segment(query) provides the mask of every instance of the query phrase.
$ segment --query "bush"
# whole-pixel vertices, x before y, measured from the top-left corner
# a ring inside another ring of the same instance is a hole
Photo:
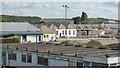
[[[94,46],[99,47],[104,45],[100,42],[96,40],[92,40],[85,45],[90,46]]]
[[[19,43],[20,41],[18,36],[11,36],[13,37],[1,38],[0,39],[0,43]]]

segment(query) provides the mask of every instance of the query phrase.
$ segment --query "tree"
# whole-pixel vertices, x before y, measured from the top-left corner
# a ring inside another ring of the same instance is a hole
[[[74,24],[79,24],[79,23],[81,20],[79,16],[77,17],[71,18],[74,20]]]
[[[88,18],[87,13],[83,12],[82,13],[81,18],[81,22],[84,23],[85,23],[85,22],[87,19]]]

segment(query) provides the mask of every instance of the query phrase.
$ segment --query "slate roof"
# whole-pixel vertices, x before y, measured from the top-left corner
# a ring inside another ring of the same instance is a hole
[[[46,26],[48,25],[41,25],[40,30],[42,32],[45,34],[55,34],[56,32],[52,29],[48,27]]]
[[[60,24],[59,29],[66,29],[66,27],[62,24]]]

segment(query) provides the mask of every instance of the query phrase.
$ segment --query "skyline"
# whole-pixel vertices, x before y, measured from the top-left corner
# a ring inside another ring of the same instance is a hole
[[[70,8],[68,10],[67,18],[73,18],[71,17],[81,16],[82,11],[83,12],[86,12],[89,18],[97,18],[99,17],[113,19],[118,19],[118,3],[116,2],[2,2],[2,11],[1,9],[0,14],[10,15],[25,16],[37,16],[43,18],[64,18],[64,8],[61,6],[66,5],[68,5]]]

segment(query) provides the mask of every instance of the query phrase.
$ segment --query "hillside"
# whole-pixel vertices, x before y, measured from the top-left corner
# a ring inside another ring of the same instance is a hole
[[[32,22],[37,23],[39,23],[41,18],[40,17],[36,17],[24,16],[16,16],[4,15],[0,15],[0,22],[25,22],[34,23]]]
[[[66,20],[62,18],[51,18],[49,19],[43,19],[40,21],[44,21],[46,23],[74,23],[74,22],[72,19],[68,19]]]
[[[72,18],[73,19],[69,19],[65,20],[64,18],[47,18],[43,19],[39,17],[25,16],[21,16],[7,15],[0,15],[0,22],[23,22],[36,23],[74,23],[74,19]],[[97,23],[108,22],[109,20],[112,21],[118,22],[118,20],[111,19],[103,18],[88,18],[87,22],[89,23],[87,24]]]

